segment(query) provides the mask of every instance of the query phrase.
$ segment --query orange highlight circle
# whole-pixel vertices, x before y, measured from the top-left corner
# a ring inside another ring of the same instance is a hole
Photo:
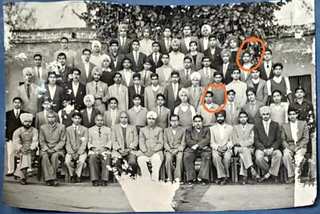
[[[201,101],[202,105],[207,112],[211,113],[215,113],[219,112],[225,108],[227,103],[227,92],[226,87],[222,84],[210,83],[212,84],[207,85],[202,96]],[[215,110],[211,110],[207,108],[207,105],[206,107],[204,100],[205,102],[205,96],[207,92],[209,89],[210,88],[222,88],[220,89],[224,90],[225,99],[223,104],[217,109]]]
[[[265,54],[265,46],[264,41],[256,37],[251,37],[243,41],[239,49],[238,50],[236,59],[236,63],[239,69],[248,72],[250,72],[257,69],[260,65],[262,62],[263,58]],[[248,69],[243,67],[239,62],[241,53],[242,50],[244,45],[249,42],[259,42],[261,44],[262,48],[262,53],[259,59],[257,64],[253,67]]]

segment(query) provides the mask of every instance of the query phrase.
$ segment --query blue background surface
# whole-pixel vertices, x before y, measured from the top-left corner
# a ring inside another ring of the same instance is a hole
[[[4,55],[3,32],[3,21],[0,22],[1,35],[0,36],[0,68],[1,72],[0,77],[0,133],[1,138],[0,157],[0,181],[1,185],[0,190],[1,199],[0,204],[0,214],[8,214],[13,213],[26,214],[35,213],[39,214],[44,213],[72,213],[70,212],[48,212],[44,211],[30,210],[15,208],[7,206],[2,203],[2,193],[3,171],[5,146],[5,75]],[[262,2],[258,0],[187,0],[160,0],[113,0],[112,2],[126,3],[130,4],[153,5],[170,5],[174,4],[179,5],[209,5],[221,3],[225,3],[256,2]],[[226,214],[243,214],[241,213],[255,214],[320,214],[319,196],[314,206],[298,208],[271,210],[249,211],[223,211],[209,212],[219,214],[221,213]],[[319,53],[320,49],[320,43],[318,43],[320,36],[320,1],[315,1],[316,45],[316,62],[320,62],[320,57]],[[317,163],[318,168],[318,172],[320,171],[319,156],[320,158],[319,146],[317,150],[318,159]],[[44,0],[40,1],[30,0],[24,0],[27,2],[54,2],[52,1]],[[316,72],[318,73],[320,69],[320,63],[316,63]],[[1,7],[0,12],[1,21],[3,20],[3,11]],[[317,90],[320,83],[320,79],[316,78]],[[319,101],[320,97],[317,93],[317,106],[319,106]],[[318,180],[318,195],[319,193],[319,172],[317,176]],[[319,127],[318,125],[317,135],[317,139],[319,139]],[[320,117],[317,111],[317,121],[319,121]],[[1,3],[10,1],[8,0],[1,0]],[[298,0],[292,0],[295,1],[300,1]]]

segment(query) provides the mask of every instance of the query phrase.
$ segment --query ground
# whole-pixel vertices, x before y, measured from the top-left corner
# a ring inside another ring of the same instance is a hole
[[[114,212],[125,211],[129,212],[133,210],[124,192],[119,184],[113,183],[106,187],[93,187],[88,180],[83,183],[77,184],[65,184],[62,179],[59,187],[46,187],[43,182],[39,183],[35,177],[31,178],[29,185],[23,186],[11,177],[5,179],[3,187],[3,203],[13,206],[37,209],[69,211],[88,212]],[[271,209],[289,207],[294,206],[294,190],[293,185],[267,183],[257,185],[251,184],[245,186],[241,185],[233,184],[222,186],[212,184],[205,186],[196,185],[189,187],[182,185],[176,193],[175,199],[177,199],[177,211],[207,211],[230,210],[238,210]]]

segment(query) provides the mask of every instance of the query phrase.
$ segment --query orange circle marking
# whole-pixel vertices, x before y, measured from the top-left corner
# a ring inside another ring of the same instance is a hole
[[[201,101],[202,105],[207,112],[212,113],[216,113],[222,110],[226,107],[227,101],[227,92],[226,87],[222,84],[221,84],[212,83],[207,86],[206,87],[202,96]],[[224,90],[225,99],[223,104],[217,109],[213,110],[208,109],[206,105],[205,104],[205,96],[207,92],[210,88],[222,88],[220,89]]]
[[[250,72],[257,69],[260,65],[262,62],[263,58],[265,54],[265,46],[264,41],[256,37],[251,37],[243,41],[239,49],[238,50],[236,59],[236,63],[239,69],[248,72]],[[248,69],[243,67],[240,63],[240,58],[241,52],[243,48],[244,45],[249,42],[259,42],[261,44],[262,48],[262,53],[259,59],[257,64],[253,67]]]

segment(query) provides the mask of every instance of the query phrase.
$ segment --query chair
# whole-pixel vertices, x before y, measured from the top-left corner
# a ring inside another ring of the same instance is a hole
[[[240,158],[236,156],[234,157],[232,157],[231,160],[231,179],[233,183],[237,183],[238,181],[238,165],[240,165]]]

